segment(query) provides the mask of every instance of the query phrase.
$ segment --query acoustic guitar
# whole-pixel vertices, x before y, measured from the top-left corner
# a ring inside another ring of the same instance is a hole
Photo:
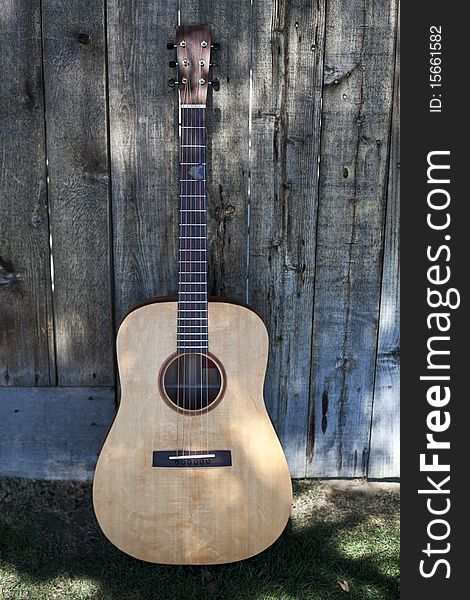
[[[263,398],[263,388],[268,352],[268,336],[264,324],[254,311],[246,306],[223,299],[207,301],[206,203],[206,105],[212,44],[210,25],[177,27],[177,78],[179,106],[180,219],[179,232],[178,297],[157,299],[134,309],[123,320],[117,335],[117,355],[121,386],[121,402],[100,454],[94,478],[93,497],[95,512],[102,531],[113,544],[129,555],[149,562],[186,565],[229,563],[255,555],[270,546],[281,534],[289,518],[292,499],[291,481],[285,457],[266,410]]]

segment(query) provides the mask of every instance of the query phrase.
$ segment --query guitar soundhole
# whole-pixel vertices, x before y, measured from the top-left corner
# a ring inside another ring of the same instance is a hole
[[[207,355],[196,353],[179,354],[171,359],[163,374],[162,386],[169,401],[179,410],[192,412],[210,409],[221,395],[223,380],[221,370],[214,360]]]

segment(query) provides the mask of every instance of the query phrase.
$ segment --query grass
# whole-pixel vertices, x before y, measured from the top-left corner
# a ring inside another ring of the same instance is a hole
[[[43,482],[0,478],[0,600],[13,600],[229,600],[398,600],[398,494],[390,492],[369,493],[366,486],[355,486],[351,491],[341,491],[316,481],[301,481],[294,484],[295,498],[293,516],[284,534],[272,547],[257,557],[236,564],[213,567],[208,573],[195,568],[152,565],[130,558],[116,549],[102,536],[94,518],[91,503],[91,485],[66,482]],[[216,580],[208,582],[211,573]]]

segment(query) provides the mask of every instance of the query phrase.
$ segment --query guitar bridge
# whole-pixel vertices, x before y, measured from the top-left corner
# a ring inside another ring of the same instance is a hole
[[[165,450],[161,451],[153,451],[152,467],[191,468],[224,467],[232,465],[231,450],[186,451],[180,450]]]

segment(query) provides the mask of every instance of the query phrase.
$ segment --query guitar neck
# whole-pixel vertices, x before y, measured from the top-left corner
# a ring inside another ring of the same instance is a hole
[[[180,206],[179,253],[178,316],[178,329],[177,346],[178,352],[208,352],[207,285],[207,246],[206,223],[206,146],[205,105],[185,104],[180,101],[180,124],[179,147],[180,171]]]

